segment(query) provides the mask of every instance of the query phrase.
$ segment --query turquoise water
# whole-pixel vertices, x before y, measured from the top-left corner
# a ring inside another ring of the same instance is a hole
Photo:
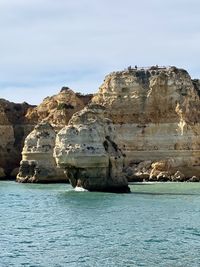
[[[20,184],[13,182],[0,182],[0,266],[4,267],[16,266],[40,267],[53,266],[86,267],[105,266],[111,267],[122,266],[142,266],[189,267],[200,266],[200,184],[196,183],[131,185],[132,194],[119,194],[76,192],[71,189],[70,185],[60,184],[43,185],[33,184]]]

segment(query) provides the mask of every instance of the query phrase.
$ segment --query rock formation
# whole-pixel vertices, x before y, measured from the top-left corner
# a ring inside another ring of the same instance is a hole
[[[68,126],[65,127],[57,134],[55,150],[55,157],[58,165],[64,169],[73,187],[77,186],[92,191],[124,192],[129,192],[129,189],[127,181],[122,172],[124,165],[124,155],[115,142],[115,130],[111,121],[104,117],[104,110],[106,109],[99,105],[89,105],[79,112],[74,114],[69,122]]]
[[[172,179],[174,174],[179,170],[187,180],[193,176],[200,177],[200,139],[199,135],[200,131],[200,84],[199,80],[191,80],[189,74],[184,70],[173,67],[167,68],[152,67],[148,69],[128,69],[127,71],[115,72],[107,76],[99,90],[92,100],[93,103],[100,104],[106,107],[106,117],[111,118],[116,128],[117,138],[117,142],[126,154],[126,164],[129,175],[127,177],[135,179],[143,179],[159,177],[159,173],[168,174],[168,179]],[[138,164],[151,160],[153,164],[142,171],[138,171]]]
[[[73,92],[72,90],[67,87],[63,87],[59,93],[50,97],[46,97],[41,104],[34,108],[30,108],[27,113],[26,117],[35,122],[35,124],[42,121],[44,122],[48,122],[57,130],[59,130],[66,125],[74,113],[84,108],[85,105],[91,100],[92,96],[93,95],[81,95],[83,94]]]
[[[3,99],[0,99],[0,171],[0,177],[5,178],[10,176],[14,169],[18,167],[21,159],[21,152],[23,145],[24,140],[26,136],[33,128],[32,122],[27,119],[25,115],[27,111],[31,106],[26,103],[19,104],[13,103]]]
[[[89,190],[123,192],[129,191],[126,178],[130,181],[150,180],[155,181],[200,181],[200,81],[191,79],[187,71],[173,67],[166,68],[157,66],[145,69],[131,68],[127,70],[109,74],[105,79],[97,94],[91,99],[91,95],[83,96],[74,93],[68,88],[63,88],[58,95],[46,98],[43,103],[36,108],[29,108],[26,117],[28,121],[41,122],[27,138],[23,151],[23,158],[18,176],[18,181],[38,182],[53,181],[56,176],[65,179],[56,167],[55,160],[59,167],[65,171],[73,186],[79,186]],[[4,126],[3,144],[7,144],[6,149],[14,142],[13,129],[7,121],[6,117],[0,116]],[[4,168],[1,161],[0,168]]]
[[[78,93],[75,93],[67,87],[63,87],[59,94],[45,98],[43,102],[38,106],[34,108],[29,108],[26,115],[28,119],[35,122],[35,124],[39,123],[31,133],[27,136],[22,153],[22,159],[17,177],[17,182],[66,182],[67,179],[62,170],[56,166],[53,156],[53,151],[55,143],[56,132],[66,125],[73,114],[83,108],[91,99],[92,95],[82,95]]]
[[[23,146],[25,137],[32,131],[34,127],[37,123],[42,121],[49,122],[54,126],[56,131],[60,129],[66,125],[73,114],[84,107],[88,103],[92,97],[92,95],[82,95],[79,93],[75,93],[67,87],[63,87],[60,93],[54,96],[45,98],[44,100],[38,107],[29,105],[26,103],[18,104],[14,103],[1,99],[0,100],[0,169],[0,177],[5,178],[11,177],[15,178],[17,173],[21,158],[21,153]]]
[[[66,177],[64,175],[63,171],[56,167],[55,161],[53,157],[53,151],[55,144],[56,133],[52,126],[47,122],[45,123],[39,123],[30,134],[26,137],[25,142],[22,153],[22,160],[20,164],[19,172],[17,176],[17,182],[58,182],[66,181]]]

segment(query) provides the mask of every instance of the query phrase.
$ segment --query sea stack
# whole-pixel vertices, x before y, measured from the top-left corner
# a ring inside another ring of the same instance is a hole
[[[125,155],[123,153],[116,143],[115,129],[112,123],[112,121],[104,117],[105,108],[99,105],[93,104],[87,106],[81,111],[74,114],[69,122],[68,126],[64,127],[57,135],[54,155],[58,166],[64,169],[73,187],[81,187],[90,191],[119,192],[126,193],[130,191],[129,189],[127,180],[123,172]]]

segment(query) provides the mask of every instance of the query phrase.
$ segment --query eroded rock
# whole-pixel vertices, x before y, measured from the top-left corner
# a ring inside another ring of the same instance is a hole
[[[103,105],[106,109],[105,116],[112,120],[116,130],[117,142],[119,146],[126,154],[126,166],[128,167],[132,161],[141,162],[151,160],[154,162],[166,161],[170,164],[171,171],[168,167],[161,170],[155,169],[149,179],[156,179],[160,171],[167,171],[172,175],[179,171],[186,177],[199,176],[200,170],[200,139],[199,135],[200,131],[200,84],[199,80],[192,80],[187,71],[173,67],[165,68],[154,67],[147,69],[129,69],[124,71],[114,72],[108,75],[91,102]],[[139,174],[143,175],[144,171],[139,171]]]
[[[0,166],[4,169],[4,173],[7,178],[11,178],[11,174],[14,169],[19,166],[19,163],[21,159],[21,152],[23,145],[24,140],[26,136],[34,127],[31,121],[28,120],[25,116],[27,111],[31,106],[25,102],[20,104],[10,102],[4,99],[0,99]]]
[[[99,105],[89,105],[79,112],[73,115],[72,119],[69,121],[69,125],[63,128],[57,135],[54,155],[58,165],[66,170],[66,173],[73,187],[82,187],[90,191],[126,192],[129,192],[128,183],[123,173],[124,161],[125,156],[116,143],[115,130],[111,121],[111,120],[104,118],[104,111],[106,109]]]
[[[135,162],[136,163],[131,162],[128,167],[124,168],[124,172],[129,182],[137,182],[148,181],[149,179],[151,168],[152,161],[150,160],[146,161],[145,161],[137,163]]]
[[[49,122],[56,130],[60,130],[63,127],[68,124],[68,122],[71,118],[74,113],[83,109],[86,104],[91,100],[92,96],[93,95],[83,95],[79,93],[75,93],[74,91],[67,87],[63,87],[59,93],[55,95],[48,97],[45,98],[41,104],[36,107],[32,108],[29,108],[28,113],[27,111],[26,117],[30,120],[34,121],[36,125],[39,122]]]
[[[56,131],[60,130],[64,126],[66,125],[73,114],[84,107],[91,99],[92,95],[83,95],[79,93],[75,93],[70,89],[66,87],[63,87],[60,93],[56,95],[51,97],[47,97],[38,107],[30,105],[24,102],[20,104],[10,102],[0,98],[0,165],[3,169],[6,177],[15,179],[17,171],[16,168],[19,168],[20,163],[21,159],[21,154],[25,139],[28,134],[32,131],[34,127],[37,123],[42,121],[51,123]]]
[[[182,182],[186,180],[186,178],[184,174],[179,171],[175,171],[177,172],[172,176],[172,181],[177,181],[180,182],[178,181]]]
[[[26,137],[25,142],[22,153],[22,160],[20,164],[19,172],[17,176],[17,182],[58,182],[66,181],[66,177],[64,175],[63,171],[57,167],[55,161],[53,157],[53,150],[54,150],[56,134],[54,128],[47,122],[45,123],[41,123],[35,126],[34,130]]]
[[[165,68],[154,67],[147,69],[129,69],[125,71],[111,73],[106,78],[99,91],[93,98],[90,105],[82,109],[91,97],[82,99],[68,88],[63,88],[58,96],[48,97],[39,107],[29,110],[27,117],[39,121],[52,122],[55,132],[63,128],[58,134],[56,141],[55,155],[58,165],[64,168],[73,186],[80,186],[90,190],[110,191],[117,188],[128,188],[123,176],[130,180],[147,180],[156,181],[177,180],[181,181],[189,180],[194,176],[197,181],[200,177],[200,139],[199,135],[200,129],[200,80],[193,80],[185,70],[173,67]],[[36,165],[35,170],[41,172],[43,160],[37,161],[34,152],[30,151],[30,158]],[[23,163],[26,171],[32,173],[32,163],[28,161]],[[13,142],[12,134],[6,136],[8,145]],[[79,112],[74,114],[75,110]]]

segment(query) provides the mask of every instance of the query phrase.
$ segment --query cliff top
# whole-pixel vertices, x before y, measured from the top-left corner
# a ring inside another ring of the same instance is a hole
[[[92,96],[91,94],[89,95],[83,95],[79,93],[75,93],[73,90],[68,87],[62,87],[59,93],[55,95],[46,97],[41,104],[34,108],[30,108],[27,113],[26,117],[36,122],[47,121],[53,125],[58,125],[62,126],[67,124],[72,115],[76,112],[80,110],[91,100]]]

